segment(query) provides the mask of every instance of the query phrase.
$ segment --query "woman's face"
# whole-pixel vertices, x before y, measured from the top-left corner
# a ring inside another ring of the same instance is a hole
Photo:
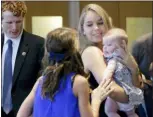
[[[85,15],[83,27],[84,32],[83,33],[87,38],[88,40],[95,43],[103,41],[102,40],[103,35],[107,32],[105,31],[107,31],[104,25],[103,19],[95,12],[90,10],[88,11],[87,11],[86,15]]]

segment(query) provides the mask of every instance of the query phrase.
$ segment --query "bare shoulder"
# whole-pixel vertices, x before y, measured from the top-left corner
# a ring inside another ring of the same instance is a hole
[[[94,46],[90,46],[88,47],[83,51],[82,56],[83,57],[87,57],[85,56],[89,57],[90,56],[91,57],[96,56],[103,55],[101,50],[97,47]]]
[[[76,75],[75,78],[75,82],[77,85],[78,86],[84,85],[89,83],[88,82],[86,78],[80,75]]]
[[[86,78],[80,75],[76,75],[75,78],[73,86],[73,91],[76,97],[77,95],[78,97],[78,93],[86,91],[89,87],[88,82]]]
[[[36,80],[39,82],[41,82],[43,80],[43,76],[41,76]]]
[[[43,76],[42,76],[38,78],[34,86],[33,87],[32,91],[35,92],[37,88],[39,83],[43,81]]]
[[[100,64],[105,64],[103,55],[102,51],[98,48],[94,46],[91,46],[87,48],[83,51],[82,55],[82,59],[85,69],[85,71],[89,71],[87,70],[91,71],[92,67],[95,66],[99,65]]]
[[[35,84],[38,84],[43,81],[43,76],[40,76],[37,80]]]

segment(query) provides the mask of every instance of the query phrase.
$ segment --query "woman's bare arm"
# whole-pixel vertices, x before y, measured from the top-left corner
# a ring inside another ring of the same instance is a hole
[[[138,66],[134,58],[130,53],[128,59],[127,64],[130,69],[131,69],[132,75],[132,81],[135,86],[139,88],[142,88],[143,86],[143,81],[141,75],[140,75]]]
[[[92,113],[92,111],[89,101],[89,90],[90,92],[89,87],[87,80],[83,77],[79,75],[76,75],[75,78],[73,86],[73,91],[75,96],[78,97],[78,102],[79,102],[78,106],[79,104],[79,109],[81,117],[94,117]],[[94,116],[97,117],[98,117],[98,115]],[[98,104],[97,105],[98,107]]]
[[[85,71],[87,71],[88,73],[88,71],[92,72],[92,73],[94,76],[97,82],[100,84],[100,83],[102,80],[104,74],[105,68],[106,70],[106,66],[103,56],[103,54],[99,48],[92,46],[91,46],[87,48],[83,51],[82,56],[82,58],[85,69]],[[112,87],[114,90],[110,95],[110,97],[117,101],[124,103],[128,102],[128,96],[125,94],[124,89],[114,82],[112,86]]]
[[[105,100],[108,95],[112,92],[113,92],[114,88],[113,90],[111,87],[113,83],[114,82],[110,79],[106,80],[105,80],[100,83],[99,86],[92,91],[92,101],[91,102],[93,113],[96,112],[98,113],[99,111],[99,103],[100,105],[102,101]]]
[[[100,83],[100,84],[97,88],[93,90],[92,95],[92,101],[90,106],[89,99],[89,88],[88,81],[83,77],[79,75],[77,75],[74,81],[73,90],[75,96],[78,97],[79,104],[79,108],[81,117],[99,117],[99,110],[101,102],[105,99],[106,99],[106,97],[115,89],[111,89],[112,81],[110,80],[105,81]]]
[[[135,86],[139,88],[143,88],[143,81],[141,75],[140,75],[138,66],[134,58],[129,51],[126,43],[125,40],[122,40],[122,47],[124,48],[117,49],[116,52],[117,53],[122,56],[123,60],[118,60],[127,66],[131,71],[132,75],[132,81]]]
[[[19,110],[17,114],[17,117],[31,117],[33,108],[34,99],[36,90],[39,83],[41,79],[41,76],[36,82],[33,88],[30,93],[24,101],[23,101],[22,105],[21,105]]]

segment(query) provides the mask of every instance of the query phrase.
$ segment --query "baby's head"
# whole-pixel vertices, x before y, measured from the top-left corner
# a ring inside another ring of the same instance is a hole
[[[127,45],[128,41],[128,37],[126,33],[123,29],[118,28],[114,28],[112,29],[111,29],[104,35],[103,40],[103,52],[105,57],[109,57],[113,55],[117,49],[125,49],[123,40],[124,41],[125,41]]]

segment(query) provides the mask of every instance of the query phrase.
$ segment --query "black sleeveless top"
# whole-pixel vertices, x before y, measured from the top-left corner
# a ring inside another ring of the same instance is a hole
[[[94,77],[93,74],[90,72],[90,77],[89,77],[88,82],[89,82],[90,86],[91,89],[94,90],[96,87],[98,87],[99,84],[97,82]],[[100,106],[100,109],[99,109],[99,117],[109,117],[105,113],[104,107],[105,107],[105,102],[106,100],[103,101]],[[121,117],[127,117],[125,113],[121,111],[118,111],[118,113]],[[91,98],[90,98],[90,101],[91,101]],[[90,96],[91,97],[91,96]]]
[[[94,90],[97,86],[98,88],[98,84],[91,72],[90,71],[90,76],[88,80],[89,84],[91,89]],[[107,117],[107,115],[106,115],[104,110],[105,100],[101,103],[99,111],[99,117]],[[90,102],[91,100],[91,94],[90,96]]]
[[[90,71],[89,73],[90,75],[88,79],[89,84],[91,89],[93,90],[98,87],[99,84],[98,84],[93,75]],[[105,109],[104,111],[105,107],[104,109],[105,105],[105,101],[107,100],[105,100],[101,103],[99,111],[99,117],[108,117],[105,113]],[[127,117],[125,113],[121,111],[118,111],[118,114],[122,117]],[[87,46],[81,51],[81,55],[83,52],[88,46]],[[91,101],[91,93],[90,95],[90,103]],[[92,45],[91,44],[91,46],[92,46]]]

